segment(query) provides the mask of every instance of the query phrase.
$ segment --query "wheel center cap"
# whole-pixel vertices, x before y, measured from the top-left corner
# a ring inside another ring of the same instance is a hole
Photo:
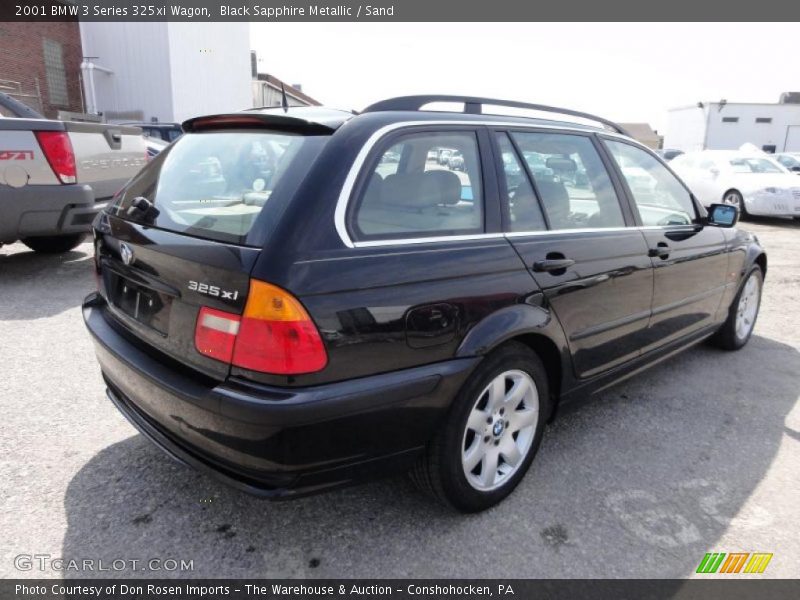
[[[493,436],[497,437],[501,436],[505,428],[505,424],[503,420],[497,420],[493,426]]]

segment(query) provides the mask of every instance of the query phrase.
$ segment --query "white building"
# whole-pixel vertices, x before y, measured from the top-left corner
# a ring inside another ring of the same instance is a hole
[[[242,110],[252,106],[249,23],[129,22],[80,22],[84,59],[83,75],[87,112],[102,113],[108,121],[180,122],[193,116]]]
[[[708,149],[721,150],[735,150],[745,143],[750,143],[768,152],[800,151],[800,102],[782,102],[777,104],[759,103],[737,103],[721,101],[717,102],[703,102],[690,106],[670,109],[663,148],[687,151]],[[786,94],[781,98],[785,100],[793,99],[791,94]]]

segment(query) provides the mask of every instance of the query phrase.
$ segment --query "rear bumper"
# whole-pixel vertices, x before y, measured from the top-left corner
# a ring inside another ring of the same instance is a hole
[[[105,202],[96,202],[92,189],[87,185],[32,185],[16,188],[0,184],[0,205],[2,212],[0,219],[0,242],[7,243],[31,236],[62,235],[89,232],[94,216],[105,206]]]
[[[211,381],[141,347],[107,317],[104,303],[94,294],[84,302],[83,312],[111,398],[119,410],[145,435],[174,458],[249,493],[272,498],[298,496],[386,475],[409,468],[433,435],[454,396],[479,359],[460,359],[355,380],[304,388],[279,388],[230,379],[223,383]]]

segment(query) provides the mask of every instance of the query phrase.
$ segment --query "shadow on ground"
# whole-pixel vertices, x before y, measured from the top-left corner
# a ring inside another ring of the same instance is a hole
[[[798,435],[783,422],[797,400],[800,355],[795,348],[756,335],[744,350],[730,354],[702,345],[615,388],[580,409],[563,414],[548,430],[539,456],[518,490],[501,505],[480,515],[457,515],[426,500],[401,476],[319,496],[285,503],[268,503],[225,488],[213,480],[174,464],[138,434],[101,451],[75,475],[65,497],[68,527],[63,546],[64,558],[166,558],[194,560],[193,576],[262,577],[685,577],[693,572],[704,552],[730,527],[753,532],[781,518],[760,505],[747,502],[768,471],[784,435]],[[119,576],[171,576],[179,573],[123,571]]]
[[[72,251],[57,255],[37,254],[20,244],[0,249],[0,289],[2,289],[2,302],[0,302],[0,321],[13,320],[26,320],[57,315],[80,304],[84,296],[95,289],[91,252],[91,245],[83,245]],[[85,280],[85,285],[76,285],[76,280]]]

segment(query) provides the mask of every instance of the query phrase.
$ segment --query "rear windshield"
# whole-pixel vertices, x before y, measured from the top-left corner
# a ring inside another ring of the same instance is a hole
[[[130,182],[110,212],[122,218],[163,229],[219,241],[247,244],[256,223],[268,225],[260,216],[265,207],[283,206],[296,190],[328,136],[306,136],[277,132],[234,132],[226,131],[186,134],[158,156]],[[275,217],[281,211],[271,211]]]

